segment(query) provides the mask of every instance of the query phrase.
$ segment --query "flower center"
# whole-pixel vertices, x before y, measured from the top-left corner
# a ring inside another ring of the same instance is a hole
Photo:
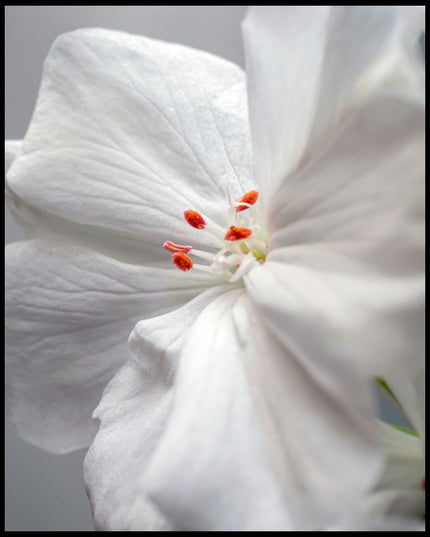
[[[223,247],[215,252],[194,249],[192,246],[179,245],[167,240],[162,247],[172,253],[172,260],[176,267],[184,271],[196,269],[221,275],[231,282],[236,281],[242,277],[256,265],[264,263],[267,253],[267,243],[259,225],[255,205],[259,195],[256,190],[249,191],[238,200],[233,201],[228,188],[226,194],[227,200],[228,220],[234,223],[227,229],[208,224],[200,213],[191,209],[184,211],[184,217],[187,223],[197,229],[213,234],[224,243]],[[208,264],[198,264],[193,262],[190,256],[194,256],[203,260]]]

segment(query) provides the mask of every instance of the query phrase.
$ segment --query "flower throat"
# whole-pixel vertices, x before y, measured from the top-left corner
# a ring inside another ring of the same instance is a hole
[[[167,240],[162,246],[172,254],[172,260],[176,267],[184,271],[195,269],[221,275],[231,282],[238,280],[258,264],[264,263],[267,252],[266,242],[262,236],[260,227],[257,222],[257,214],[255,206],[259,196],[257,190],[252,190],[243,195],[239,200],[233,200],[227,188],[227,201],[230,221],[235,222],[227,229],[208,224],[200,213],[191,209],[184,211],[184,217],[186,222],[196,229],[203,230],[212,234],[222,241],[224,245],[218,252],[214,253],[195,249],[191,246],[179,245]],[[202,264],[194,263],[190,256],[194,256],[207,262],[208,264]]]

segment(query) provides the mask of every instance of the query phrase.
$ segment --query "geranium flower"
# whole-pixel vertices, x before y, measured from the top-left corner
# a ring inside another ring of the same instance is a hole
[[[98,529],[320,529],[351,509],[370,486],[380,463],[365,377],[405,374],[417,366],[404,358],[422,353],[423,327],[423,92],[412,47],[422,26],[415,10],[385,7],[252,8],[243,26],[248,76],[229,62],[189,48],[106,30],[82,30],[59,37],[48,54],[35,113],[22,145],[7,146],[12,155],[7,188],[12,209],[33,240],[7,247],[7,317],[9,398],[12,417],[24,439],[51,451],[62,452],[90,444],[97,427],[89,418],[108,380],[114,376],[93,416],[101,422],[85,462],[85,477]],[[127,361],[126,338],[137,321],[129,341],[133,358]]]

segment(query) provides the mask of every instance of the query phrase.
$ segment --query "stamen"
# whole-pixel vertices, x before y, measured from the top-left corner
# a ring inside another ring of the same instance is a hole
[[[246,203],[246,205],[240,205],[236,207],[236,212],[239,212],[247,209],[251,206],[255,204],[258,199],[259,195],[258,191],[254,190],[252,190],[248,192],[237,202],[241,203]]]
[[[193,266],[193,263],[191,259],[186,255],[182,252],[176,252],[178,253],[173,253],[172,258],[174,264],[181,270],[186,271],[190,270]]]
[[[204,260],[211,262],[213,261],[214,254],[209,252],[202,251],[197,249],[192,249],[191,254]]]
[[[206,221],[200,213],[191,209],[184,211],[184,217],[187,223],[197,229],[205,229],[206,234],[211,234],[220,241],[218,252],[211,252],[212,244],[208,251],[199,250],[187,245],[180,245],[167,240],[163,245],[164,249],[172,253],[172,262],[182,271],[188,271],[192,269],[218,275],[231,282],[237,281],[245,276],[252,268],[265,262],[267,246],[258,224],[258,216],[255,204],[259,197],[259,193],[255,190],[251,190],[237,200],[233,200],[228,185],[226,185],[226,194],[228,209],[228,221],[235,224],[226,229],[210,219]],[[194,256],[201,259],[208,264],[193,263]],[[241,213],[247,209],[252,209],[247,213]]]
[[[199,229],[204,229],[206,222],[201,215],[197,211],[191,210],[186,210],[188,211],[184,211],[184,215],[185,219],[187,222],[189,224],[193,227]]]
[[[229,280],[230,282],[234,282],[238,280],[248,273],[257,263],[257,260],[251,254],[247,254],[235,273],[231,276]]]
[[[238,267],[242,259],[240,256],[234,254],[227,256],[222,255],[216,257],[211,266],[212,271],[219,274],[224,273],[229,276],[231,276],[231,272],[227,272],[233,267]]]
[[[188,253],[192,250],[192,246],[187,246],[177,245],[170,241],[166,241],[163,245],[164,248],[170,252],[175,253],[179,252]]]
[[[242,240],[247,238],[248,237],[252,234],[252,230],[244,227],[240,227],[230,226],[230,227],[225,235],[224,239],[230,241]]]

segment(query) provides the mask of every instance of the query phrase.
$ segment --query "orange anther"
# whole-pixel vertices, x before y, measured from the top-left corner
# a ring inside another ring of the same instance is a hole
[[[234,241],[238,240],[245,239],[251,235],[252,234],[252,230],[248,228],[241,228],[233,226],[231,226],[227,232],[224,238],[226,240],[230,241]]]
[[[193,266],[193,262],[192,261],[188,256],[181,252],[176,252],[178,253],[173,253],[172,258],[174,264],[181,270],[186,271],[190,270]]]
[[[186,210],[188,211],[184,211],[184,216],[186,221],[193,227],[198,229],[202,229],[205,227],[206,223],[202,216],[197,211],[191,210]]]
[[[179,252],[187,253],[191,251],[192,247],[191,246],[187,246],[177,245],[174,243],[170,241],[166,241],[163,245],[164,248],[170,252],[174,253]]]
[[[239,202],[246,203],[250,205],[254,205],[258,199],[259,195],[258,191],[254,190],[252,190],[248,192],[239,200],[238,199]],[[236,207],[236,212],[239,212],[247,209],[250,207],[247,205],[240,205]]]

